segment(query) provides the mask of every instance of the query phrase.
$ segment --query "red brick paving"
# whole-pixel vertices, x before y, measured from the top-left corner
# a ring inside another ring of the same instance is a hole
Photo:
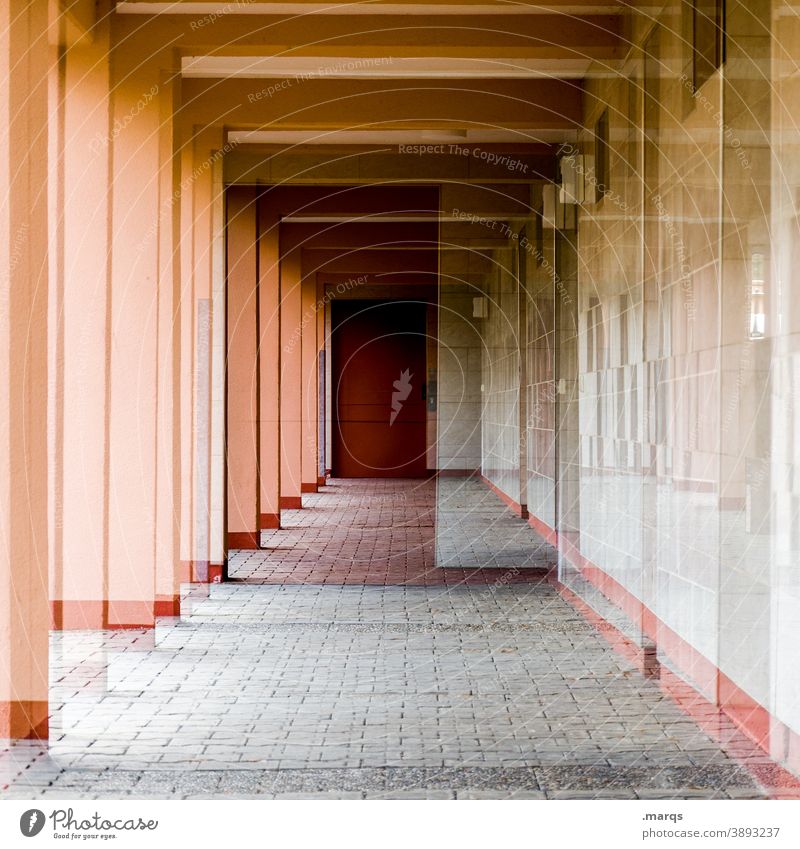
[[[281,531],[264,531],[262,538],[263,551],[239,551],[230,558],[230,577],[235,580],[263,584],[454,585],[464,584],[501,585],[511,583],[533,583],[543,580],[543,573],[533,569],[496,568],[486,569],[438,568],[434,563],[434,521],[436,486],[435,480],[391,479],[331,479],[318,493],[303,495],[303,510],[283,511]]]

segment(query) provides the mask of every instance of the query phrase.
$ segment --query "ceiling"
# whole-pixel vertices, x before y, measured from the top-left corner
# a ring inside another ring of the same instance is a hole
[[[150,49],[159,42],[178,59],[185,103],[191,103],[194,125],[222,124],[236,144],[385,144],[402,145],[443,141],[475,144],[554,143],[572,139],[582,119],[583,79],[618,74],[624,52],[623,11],[630,6],[621,2],[494,0],[422,3],[411,0],[344,2],[221,2],[125,0],[116,4],[119,38],[133,49]]]

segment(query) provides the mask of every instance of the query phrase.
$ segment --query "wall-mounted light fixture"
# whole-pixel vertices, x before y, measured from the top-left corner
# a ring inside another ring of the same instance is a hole
[[[561,186],[559,200],[561,204],[578,204],[583,203],[585,194],[584,189],[584,177],[585,173],[584,156],[576,154],[560,158]]]
[[[749,332],[750,338],[763,338],[766,333],[766,258],[763,252],[755,252],[751,254],[750,269],[750,323]]]

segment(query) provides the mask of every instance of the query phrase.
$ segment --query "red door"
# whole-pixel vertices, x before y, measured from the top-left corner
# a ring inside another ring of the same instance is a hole
[[[333,433],[333,475],[339,477],[426,477],[426,304],[407,301],[344,301],[332,303],[333,405],[335,414]]]

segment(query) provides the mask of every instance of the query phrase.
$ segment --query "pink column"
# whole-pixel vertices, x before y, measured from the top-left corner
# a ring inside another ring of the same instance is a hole
[[[259,381],[259,528],[264,530],[280,528],[280,366],[281,358],[280,335],[280,285],[279,218],[267,195],[259,199],[258,222],[259,237],[258,246],[258,347]]]
[[[202,565],[198,561],[196,525],[197,520],[196,489],[196,448],[197,374],[196,328],[198,321],[195,292],[194,257],[194,196],[191,178],[194,165],[194,147],[187,127],[184,131],[180,144],[180,192],[178,200],[180,223],[179,258],[181,283],[180,294],[180,442],[181,491],[180,496],[180,580],[187,582],[195,580],[201,571],[205,581],[208,571],[207,554]]]
[[[48,239],[47,226],[47,163],[48,63],[52,56],[47,44],[48,4],[9,0],[0,6],[0,245],[0,493],[0,727],[0,738],[46,738],[48,733],[48,601],[47,352]]]
[[[202,134],[185,140],[182,157],[181,202],[181,264],[184,283],[181,296],[183,322],[182,343],[182,463],[186,468],[182,475],[182,484],[187,490],[187,497],[182,499],[181,577],[184,581],[205,583],[221,579],[222,563],[212,552],[212,459],[214,301],[212,255],[213,227],[213,200],[212,161],[209,153],[211,141]]]
[[[325,364],[322,374],[318,374],[318,395],[317,399],[318,413],[322,420],[318,422],[317,439],[318,452],[317,461],[319,465],[320,457],[325,456],[326,462],[322,467],[317,466],[317,486],[323,486],[326,482],[326,477],[327,453],[326,449],[327,437],[327,422],[330,414],[327,408],[327,386],[329,365],[326,360],[328,356],[326,342],[326,320],[327,300],[325,296],[324,285],[319,274],[316,274],[317,309],[316,316],[317,357],[319,363],[319,354],[324,352]]]
[[[280,503],[281,509],[299,509],[302,505],[301,493],[302,469],[302,392],[303,380],[302,357],[302,319],[303,313],[301,283],[301,254],[298,248],[281,257],[280,266],[280,290],[281,294],[280,315],[281,343],[280,399],[280,436],[281,450]]]
[[[180,614],[180,494],[183,483],[180,453],[180,434],[181,397],[180,393],[181,321],[182,308],[181,287],[180,245],[175,243],[180,223],[180,174],[175,162],[173,117],[180,100],[179,81],[172,72],[161,70],[158,100],[159,112],[158,151],[158,220],[157,387],[156,432],[155,575],[154,616],[176,616]]]
[[[302,337],[302,456],[302,477],[301,488],[304,493],[316,492],[318,487],[318,383],[317,308],[316,283],[316,274],[304,275],[301,285],[302,311],[301,331]]]
[[[227,204],[227,415],[226,445],[227,495],[227,549],[259,549],[259,545],[257,391],[258,366],[257,355],[257,259],[256,192],[254,188],[241,187],[228,189]]]
[[[107,22],[95,27],[93,39],[72,47],[63,59],[63,213],[64,257],[58,284],[60,288],[60,353],[56,359],[60,426],[56,446],[58,473],[56,515],[55,578],[51,586],[52,627],[59,629],[105,628],[107,618],[106,590],[107,538],[107,450],[106,415],[108,384],[107,366],[111,344],[107,312],[109,244],[108,239],[109,194],[108,171],[112,140],[109,130],[109,43]]]
[[[111,323],[109,426],[108,628],[151,627],[154,622],[156,539],[156,454],[159,243],[159,148],[158,67],[130,59],[114,63],[112,126],[121,128],[113,137],[110,319]]]

